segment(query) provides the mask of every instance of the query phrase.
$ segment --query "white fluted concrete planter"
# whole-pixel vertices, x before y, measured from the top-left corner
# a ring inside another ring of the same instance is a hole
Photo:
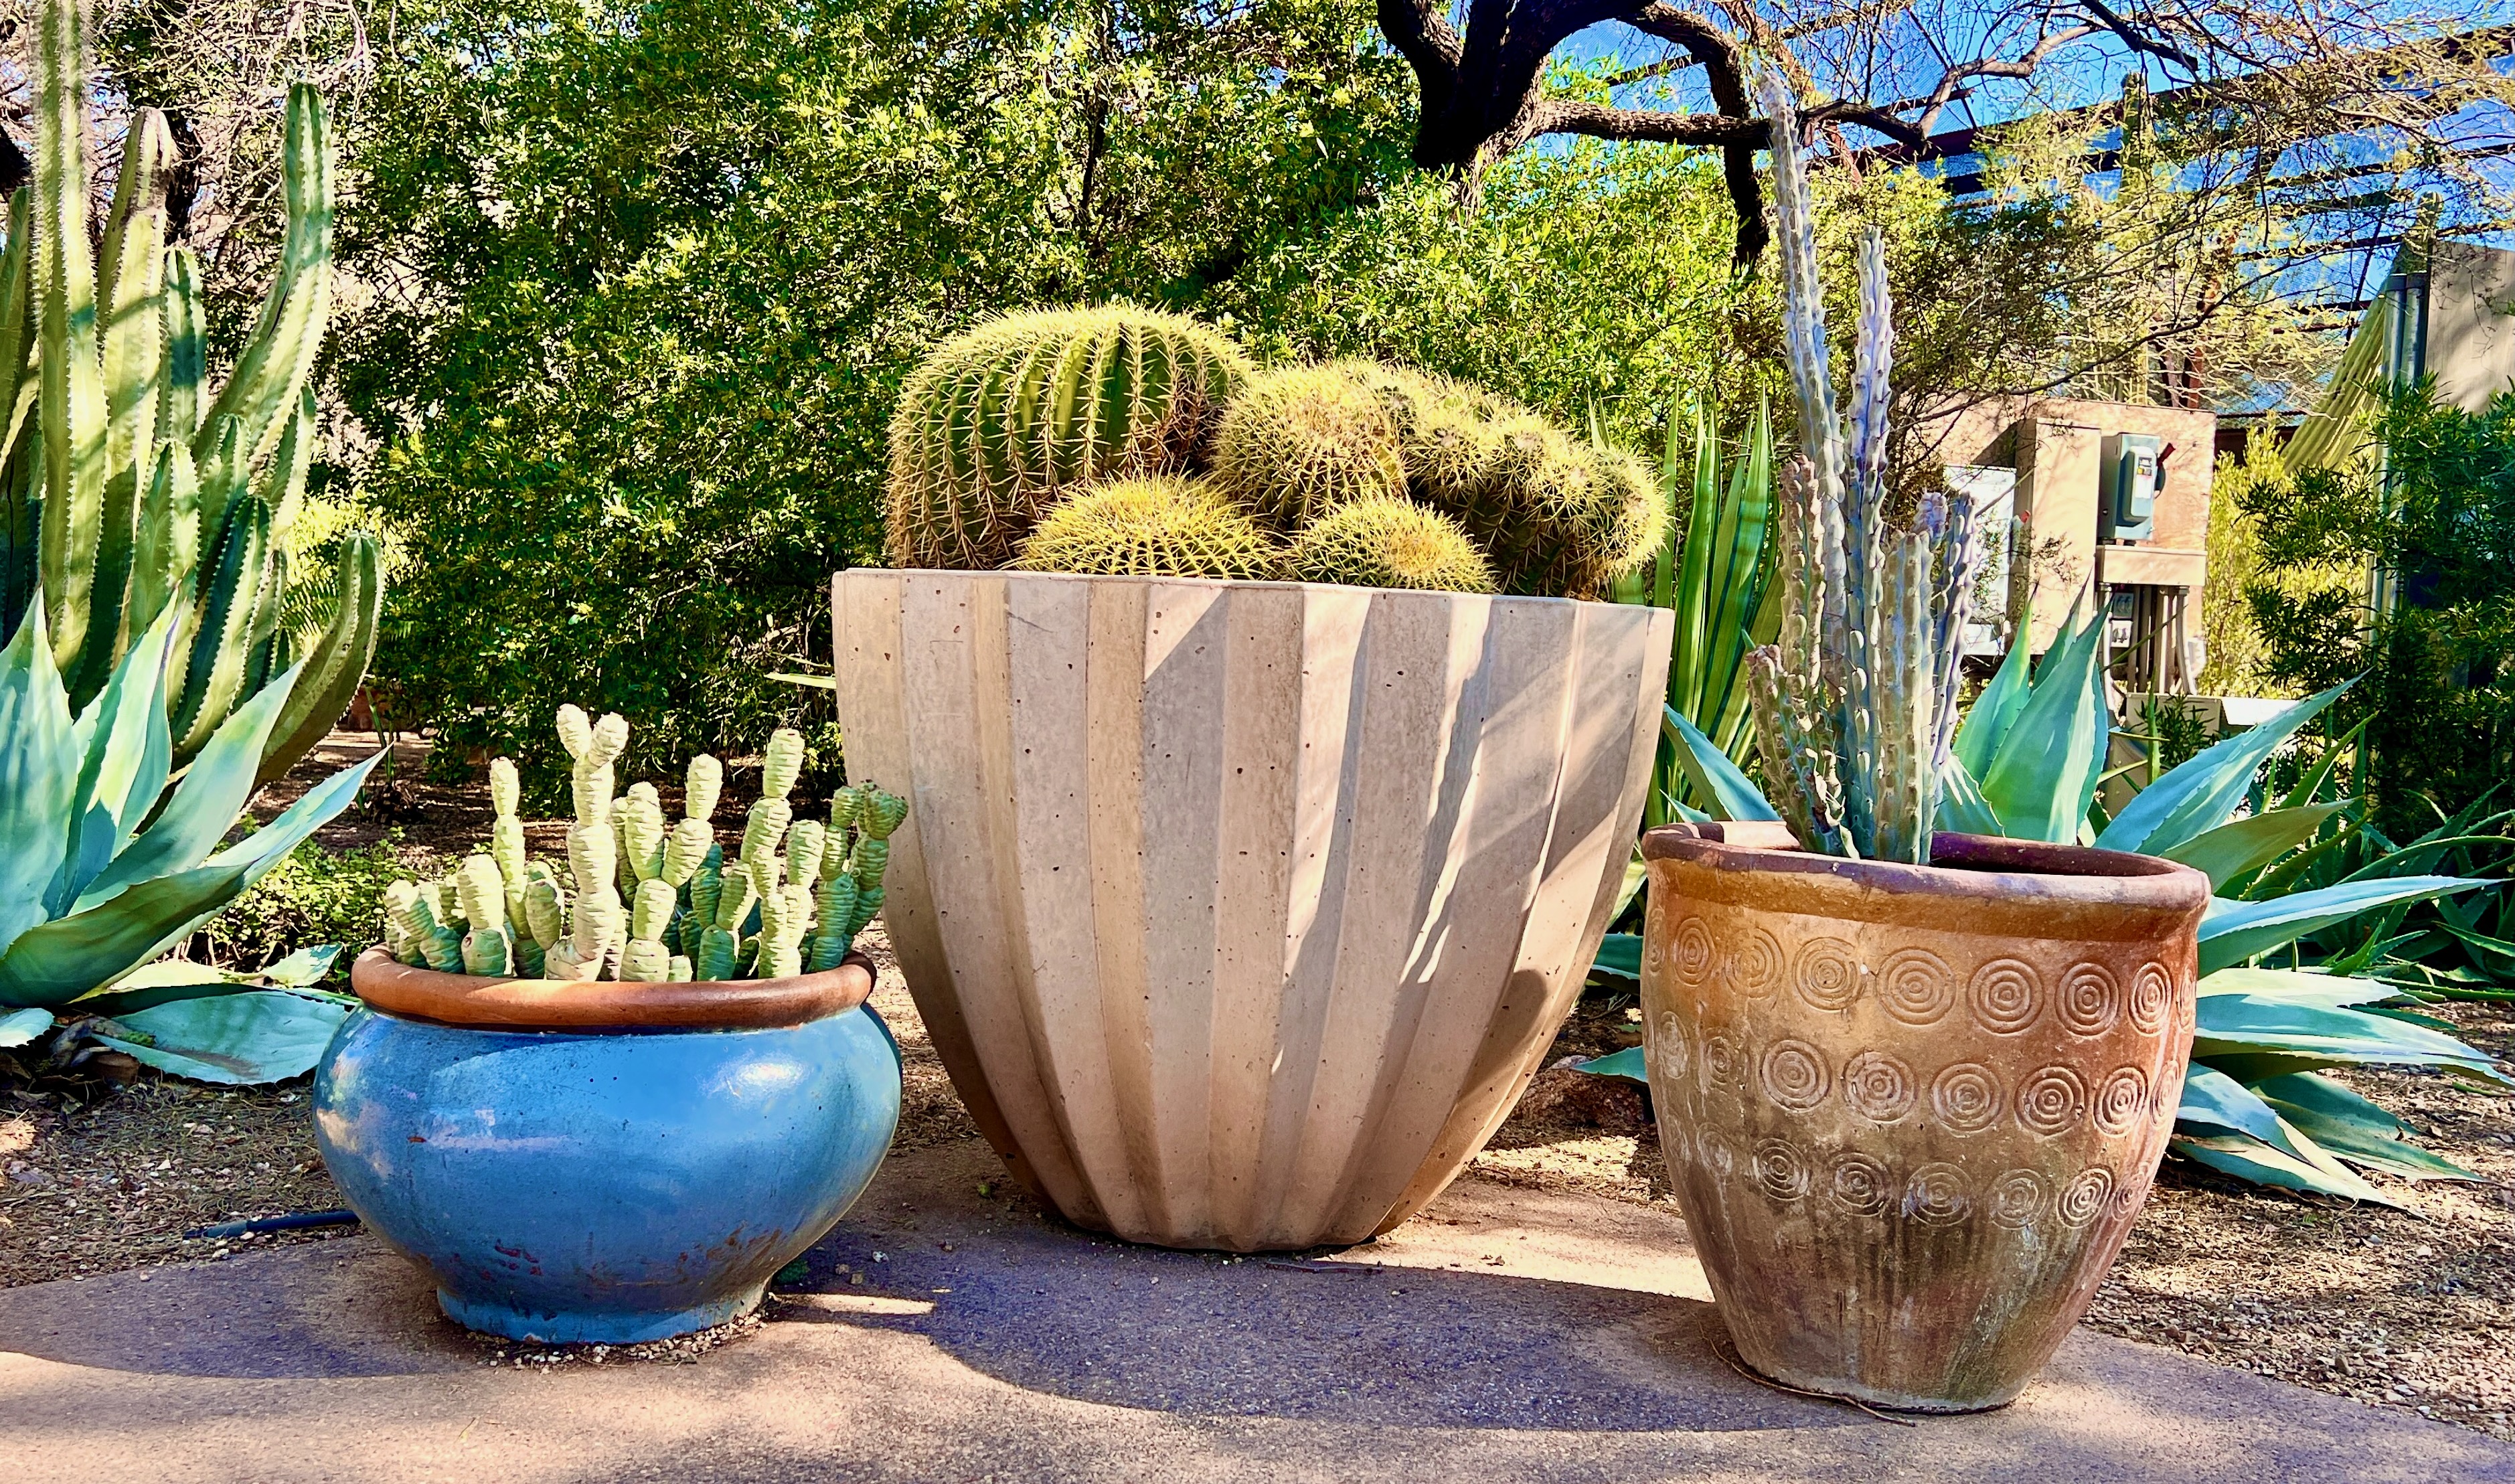
[[[893,840],[884,918],[920,1012],[961,1095],[1018,1179],[1075,1223],[1161,1245],[1258,1251],[1358,1241],[1404,1220],[1441,1191],[1510,1109],[1576,997],[1619,887],[1647,787],[1671,633],[1670,615],[1651,607],[1288,584],[864,569],[834,580],[838,701],[850,774],[911,795],[909,821]]]

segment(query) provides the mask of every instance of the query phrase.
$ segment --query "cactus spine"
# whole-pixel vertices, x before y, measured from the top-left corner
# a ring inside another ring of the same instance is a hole
[[[1028,569],[1102,575],[1176,576],[1263,579],[1280,576],[1283,554],[1276,542],[1248,515],[1204,481],[1166,475],[1116,480],[1067,497],[1051,508],[1023,543],[1018,566]]]
[[[1175,472],[1186,467],[1207,441],[1221,407],[1255,367],[1229,339],[1184,317],[1117,305],[1088,309],[1021,313],[995,320],[938,348],[910,378],[889,430],[888,556],[894,567],[997,567],[1009,561],[1043,511],[1065,491],[1098,478]]]
[[[1404,494],[1405,469],[1399,442],[1399,426],[1388,399],[1331,366],[1295,366],[1256,378],[1226,408],[1216,437],[1214,478],[1232,497],[1278,530],[1294,532],[1342,506],[1366,499]]]
[[[14,634],[39,591],[56,658],[75,707],[92,699],[122,656],[171,605],[182,615],[165,679],[175,763],[188,762],[237,709],[268,684],[287,683],[286,702],[264,735],[258,782],[276,777],[314,744],[346,706],[373,653],[381,598],[376,544],[363,532],[344,539],[335,607],[302,632],[283,625],[287,542],[315,431],[306,385],[328,315],[331,293],[332,163],[321,98],[307,85],[291,89],[283,128],[283,185],[288,229],[268,300],[206,415],[198,266],[189,250],[165,241],[176,151],[163,115],[151,108],[133,114],[103,230],[91,236],[84,154],[88,10],[84,0],[39,0],[33,32],[34,182],[11,201],[9,243],[0,257],[0,406],[18,408],[0,454],[0,635]]]
[[[1454,518],[1402,499],[1381,497],[1346,505],[1306,528],[1296,543],[1292,562],[1294,573],[1300,581],[1403,589],[1422,589],[1466,593],[1490,593],[1495,587],[1493,572],[1483,554]]]
[[[1834,854],[1925,864],[1954,729],[1960,639],[1979,552],[1969,503],[1935,493],[1923,497],[1915,525],[1899,530],[1888,518],[1885,464],[1892,331],[1882,238],[1871,229],[1859,250],[1860,310],[1848,424],[1836,413],[1806,183],[1794,149],[1772,154],[1788,358],[1801,413],[1801,455],[1781,480],[1782,623],[1778,640],[1750,655],[1751,705],[1768,785],[1799,839]],[[1777,141],[1797,139],[1791,95],[1779,77],[1767,74],[1758,84]]]

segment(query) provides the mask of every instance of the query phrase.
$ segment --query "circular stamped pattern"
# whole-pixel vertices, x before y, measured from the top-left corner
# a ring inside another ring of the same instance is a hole
[[[2018,1122],[2032,1132],[2044,1136],[2056,1136],[2078,1127],[2086,1117],[2088,1096],[2083,1080],[2069,1067],[2054,1065],[2036,1071],[2022,1084],[2015,1103]]]
[[[2105,1214],[2115,1191],[2115,1178],[2110,1171],[2096,1166],[2082,1171],[2064,1186],[2054,1204],[2055,1214],[2064,1224],[2073,1227],[2083,1227]]]
[[[1707,1128],[1699,1131],[1698,1143],[1699,1155],[1703,1166],[1724,1180],[1731,1175],[1735,1168],[1735,1152],[1725,1138]]]
[[[1847,1010],[1860,998],[1862,970],[1853,944],[1837,937],[1815,937],[1801,944],[1794,964],[1793,978],[1798,995],[1812,1008],[1822,1011]]]
[[[1771,1101],[1792,1111],[1805,1111],[1824,1101],[1831,1090],[1831,1073],[1821,1051],[1804,1041],[1790,1038],[1776,1043],[1763,1053],[1759,1070],[1762,1091]]]
[[[2097,1126],[2108,1134],[2126,1134],[2135,1130],[2149,1112],[2149,1085],[2146,1075],[2135,1067],[2123,1066],[2109,1074],[2095,1094],[2091,1106],[2091,1115]]]
[[[1990,1216],[1995,1225],[2013,1230],[2026,1229],[2042,1215],[2050,1198],[2048,1185],[2042,1176],[2030,1170],[2014,1169],[2002,1173],[1993,1183],[1990,1194]]]
[[[2075,965],[2064,976],[2055,1002],[2062,1022],[2073,1034],[2094,1037],[2112,1029],[2122,1013],[2122,989],[2113,972],[2101,964],[2089,962]]]
[[[2135,1028],[2145,1034],[2154,1035],[2163,1029],[2175,997],[2172,978],[2163,965],[2152,962],[2144,965],[2135,972],[2127,997],[2126,1012]]]
[[[1751,1163],[1752,1176],[1756,1184],[1768,1197],[1781,1202],[1797,1201],[1806,1195],[1810,1182],[1810,1174],[1805,1160],[1796,1146],[1781,1138],[1765,1138],[1756,1144]]]
[[[1931,1085],[1931,1109],[1938,1123],[1949,1131],[1960,1134],[1981,1133],[1999,1122],[2005,1105],[2004,1091],[1995,1072],[1980,1063],[1961,1062],[1949,1065],[1938,1073]]]
[[[2145,1196],[2147,1186],[2140,1181],[2124,1180],[2117,1183],[2113,1198],[2113,1213],[2116,1217],[2126,1222],[2134,1217]]]
[[[1831,1163],[1830,1175],[1831,1196],[1836,1206],[1853,1215],[1865,1217],[1878,1217],[1886,1212],[1893,1198],[1890,1173],[1882,1163],[1868,1155],[1854,1151],[1837,1154]]]
[[[1924,948],[1909,947],[1895,951],[1884,962],[1877,975],[1878,996],[1887,1012],[1901,1023],[1923,1028],[1939,1022],[1954,1006],[1958,991],[1956,979],[1945,960]]]
[[[1928,1225],[1952,1225],[1964,1219],[1971,1208],[1971,1195],[1961,1168],[1952,1163],[1934,1162],[1916,1168],[1906,1184],[1903,1205],[1906,1216]]]
[[[1780,987],[1786,972],[1786,959],[1778,940],[1767,928],[1753,928],[1733,948],[1732,968],[1735,985],[1742,993],[1752,998],[1759,998],[1772,994]]]
[[[1670,966],[1678,981],[1689,986],[1703,983],[1711,974],[1715,956],[1714,944],[1709,928],[1700,916],[1689,915],[1679,922],[1673,937]]]
[[[1684,1076],[1689,1063],[1689,1050],[1680,1020],[1674,1011],[1663,1011],[1659,1017],[1655,1051],[1651,1052],[1653,1068],[1672,1085]]]
[[[1887,1124],[1901,1120],[1912,1108],[1918,1093],[1911,1067],[1894,1056],[1873,1050],[1856,1054],[1843,1068],[1842,1083],[1844,1100],[1854,1113],[1873,1122]]]
[[[1983,1028],[1996,1034],[2014,1034],[2029,1028],[2041,1014],[2043,1007],[2042,984],[2033,965],[2010,957],[1986,962],[1973,975],[1967,991],[1973,1019]]]
[[[1735,1035],[1727,1030],[1709,1030],[1704,1034],[1701,1051],[1701,1067],[1705,1083],[1711,1089],[1734,1089],[1742,1084],[1747,1068],[1747,1058]]]

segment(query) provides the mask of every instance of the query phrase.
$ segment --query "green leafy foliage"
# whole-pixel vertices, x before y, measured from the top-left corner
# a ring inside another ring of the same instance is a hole
[[[2439,404],[2423,383],[2386,397],[2371,432],[2385,453],[2381,473],[2354,461],[2291,474],[2274,465],[2237,485],[2236,495],[2257,531],[2261,574],[2246,586],[2247,602],[2267,648],[2266,669],[2278,682],[2318,688],[2362,671],[2368,679],[2327,720],[2333,736],[2364,724],[2370,771],[2363,784],[2378,824],[2396,836],[2413,833],[2472,804],[2515,773],[2515,392],[2502,392],[2478,414]],[[2370,620],[2364,573],[2371,565],[2394,573],[2394,599]]]
[[[328,958],[318,978],[345,976],[350,955],[383,937],[385,887],[409,870],[394,840],[335,851],[310,841],[297,848],[202,928],[187,951],[203,960],[232,969],[268,963],[264,975],[287,982],[279,968],[310,944],[346,945],[350,952]]]

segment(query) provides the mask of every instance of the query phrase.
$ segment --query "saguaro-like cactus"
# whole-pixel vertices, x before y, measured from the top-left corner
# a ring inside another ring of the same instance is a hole
[[[1848,427],[1835,399],[1806,181],[1795,151],[1796,120],[1788,88],[1769,74],[1758,83],[1777,144],[1772,154],[1788,358],[1800,409],[1801,456],[1781,479],[1782,618],[1779,639],[1750,655],[1752,715],[1769,788],[1800,839],[1831,853],[1926,864],[1956,718],[1961,636],[1978,551],[1969,503],[1935,493],[1923,496],[1912,526],[1894,526],[1887,512],[1887,428],[1892,333],[1882,239],[1873,228],[1859,246],[1860,312]]]
[[[888,558],[896,566],[982,568],[1006,565],[1046,507],[1065,492],[1099,478],[1182,471],[1208,438],[1223,404],[1256,368],[1230,339],[1185,317],[1116,305],[1085,309],[1021,313],[992,321],[939,348],[910,376],[889,431]]]
[[[331,295],[332,160],[321,98],[309,86],[292,88],[284,118],[283,186],[288,227],[271,291],[224,386],[208,396],[197,263],[188,248],[166,241],[176,148],[163,117],[151,108],[134,113],[103,232],[91,236],[84,152],[88,11],[84,0],[39,0],[33,48],[35,181],[11,201],[8,247],[0,256],[0,407],[17,407],[0,452],[0,639],[15,632],[39,592],[56,659],[74,707],[86,703],[169,604],[182,614],[166,672],[174,760],[187,762],[234,710],[294,669],[288,698],[265,744],[260,778],[275,777],[312,746],[345,709],[373,653],[381,597],[376,543],[361,532],[345,538],[331,617],[300,631],[281,621],[289,587],[283,550],[302,496],[316,426],[306,385],[328,315]]]

